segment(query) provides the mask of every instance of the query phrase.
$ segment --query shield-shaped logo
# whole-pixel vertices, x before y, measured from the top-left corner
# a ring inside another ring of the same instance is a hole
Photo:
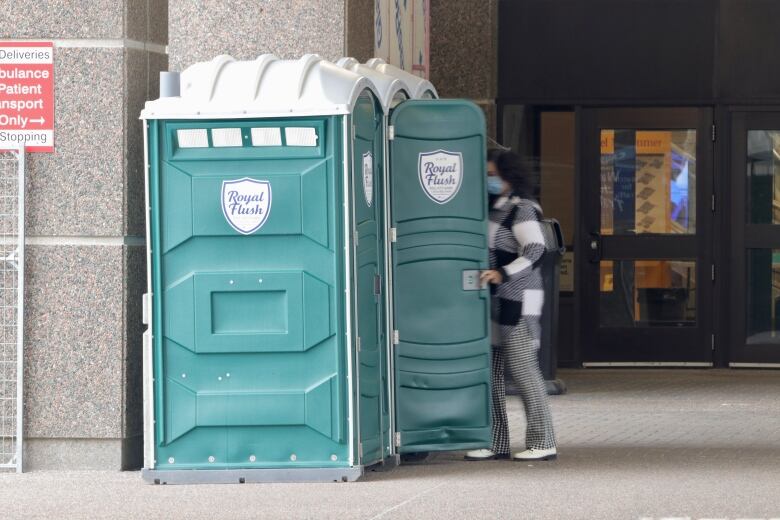
[[[424,192],[430,199],[439,204],[445,204],[454,198],[459,191],[462,181],[463,161],[461,153],[441,150],[419,154],[419,179]]]
[[[365,152],[362,157],[362,174],[364,193],[366,202],[369,207],[372,207],[373,195],[373,157],[371,152]]]
[[[245,177],[240,179],[222,182],[221,202],[223,214],[230,225],[241,234],[248,235],[253,233],[262,227],[266,222],[271,210],[271,186],[270,182]]]

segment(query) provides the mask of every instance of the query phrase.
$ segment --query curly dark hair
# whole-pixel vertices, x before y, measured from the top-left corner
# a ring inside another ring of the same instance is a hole
[[[517,153],[496,149],[492,149],[487,151],[487,161],[495,164],[500,177],[512,187],[513,194],[526,199],[536,200],[539,186],[539,181],[538,174],[526,164],[526,163]]]

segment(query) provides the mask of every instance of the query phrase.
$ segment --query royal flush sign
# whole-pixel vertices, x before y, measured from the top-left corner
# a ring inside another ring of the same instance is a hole
[[[431,200],[439,204],[445,204],[456,196],[462,184],[463,172],[463,161],[462,154],[458,152],[452,152],[441,150],[419,154],[419,179],[424,192]]]
[[[246,177],[240,179],[222,182],[221,203],[223,215],[232,228],[244,235],[252,234],[261,228],[267,220],[271,210],[272,194],[270,182]]]

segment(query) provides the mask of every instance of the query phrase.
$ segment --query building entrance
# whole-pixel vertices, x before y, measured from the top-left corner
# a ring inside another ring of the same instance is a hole
[[[713,290],[715,276],[712,241],[713,217],[713,167],[712,110],[695,108],[653,109],[589,109],[581,110],[580,143],[580,218],[577,235],[579,253],[576,259],[581,299],[579,307],[581,356],[585,366],[614,365],[664,365],[711,366],[713,362]]]
[[[780,364],[780,112],[754,109],[746,111],[731,111],[731,170],[729,190],[731,194],[731,234],[733,238],[730,242],[731,285],[729,321],[731,325],[731,343],[730,360],[731,366],[758,366]]]

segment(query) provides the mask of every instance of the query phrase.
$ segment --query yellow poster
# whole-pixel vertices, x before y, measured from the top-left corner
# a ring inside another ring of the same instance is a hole
[[[671,152],[671,131],[636,131],[636,151],[637,155],[656,155],[665,154]]]
[[[601,155],[609,155],[614,154],[614,130],[601,130]]]
[[[636,131],[635,138],[635,149],[637,155],[659,155],[667,153],[671,151],[671,131]],[[614,137],[615,131],[611,129],[601,131],[601,155],[607,155],[614,154]]]

